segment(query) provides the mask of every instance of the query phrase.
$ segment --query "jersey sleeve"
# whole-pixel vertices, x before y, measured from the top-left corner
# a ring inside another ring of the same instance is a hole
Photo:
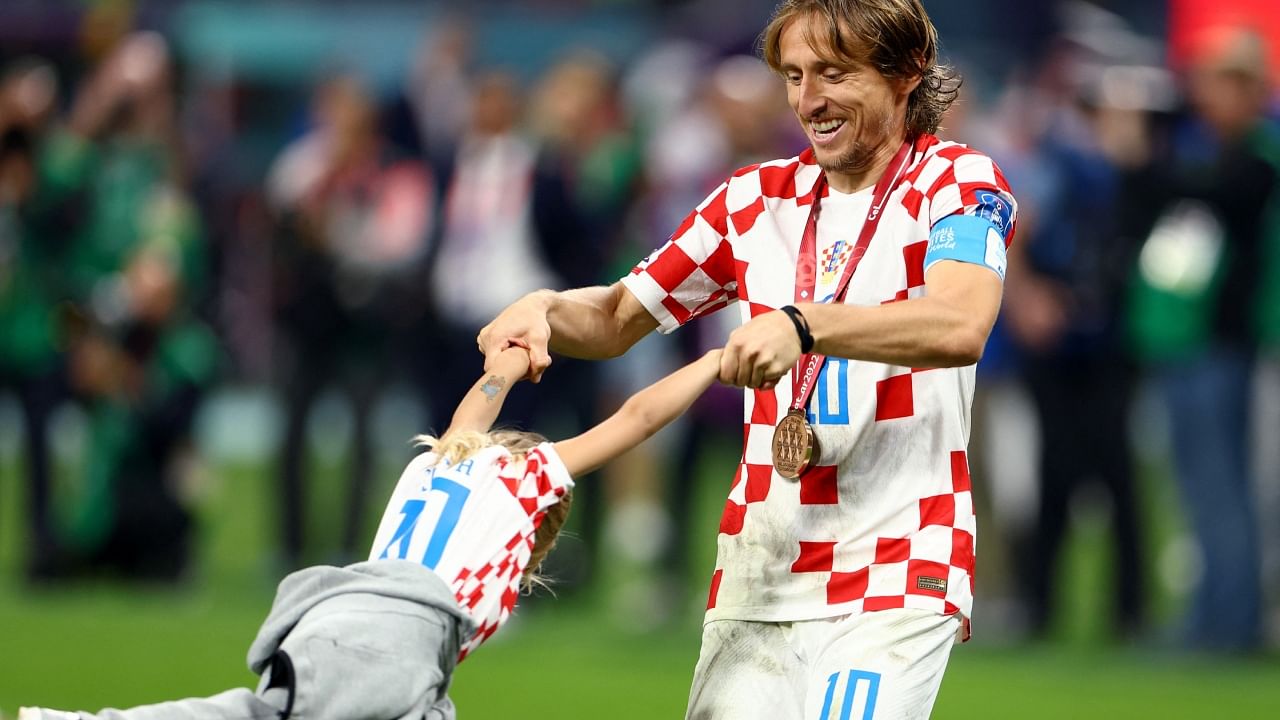
[[[551,443],[547,442],[538,445],[527,453],[524,461],[504,464],[498,475],[520,503],[527,514],[531,516],[555,504],[575,485],[566,467]]]
[[[1016,227],[1017,203],[1002,172],[990,158],[976,151],[957,146],[952,153],[944,149],[940,154],[951,154],[952,163],[949,169],[941,174],[930,189],[930,229],[946,218],[957,215],[973,216],[987,220],[998,232],[1006,247],[1012,242]]]
[[[997,274],[1003,281],[1007,264],[1006,251],[1014,235],[1017,206],[1004,175],[991,159],[962,145],[942,150],[939,155],[951,161],[947,170],[940,175],[930,189],[930,223],[929,240],[924,260],[925,273],[936,262],[948,260],[983,266]]]
[[[696,209],[688,215],[667,243],[639,263],[622,282],[658,322],[660,332],[669,333],[693,318],[709,314],[737,299],[736,268],[729,236],[730,213],[727,208],[729,185],[726,181]]]

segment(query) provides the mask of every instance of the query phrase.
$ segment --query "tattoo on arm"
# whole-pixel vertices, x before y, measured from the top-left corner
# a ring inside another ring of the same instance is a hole
[[[488,401],[492,403],[498,394],[506,385],[506,379],[496,375],[491,375],[480,388],[481,392],[485,395]]]

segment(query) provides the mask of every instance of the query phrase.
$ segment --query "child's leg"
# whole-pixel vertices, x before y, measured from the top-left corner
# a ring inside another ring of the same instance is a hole
[[[84,712],[72,713],[26,709],[19,716],[21,720],[110,720],[278,720],[281,708],[271,704],[248,689],[233,689],[208,698],[194,698],[137,707],[125,710],[107,709],[94,714]]]

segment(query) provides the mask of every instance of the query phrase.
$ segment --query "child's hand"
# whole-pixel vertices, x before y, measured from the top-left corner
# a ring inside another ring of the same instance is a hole
[[[494,358],[490,364],[489,371],[510,378],[515,381],[526,380],[530,378],[531,355],[527,346],[520,341],[511,341],[511,343]]]

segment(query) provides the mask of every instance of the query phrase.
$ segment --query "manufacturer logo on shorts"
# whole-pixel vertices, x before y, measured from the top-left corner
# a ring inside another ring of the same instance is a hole
[[[917,589],[945,593],[947,589],[947,579],[924,576],[917,577]]]

